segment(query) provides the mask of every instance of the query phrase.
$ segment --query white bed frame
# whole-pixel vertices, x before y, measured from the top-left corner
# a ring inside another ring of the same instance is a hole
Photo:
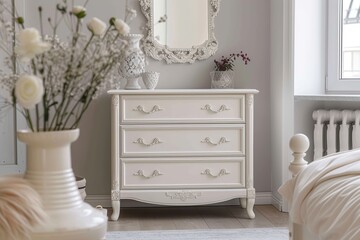
[[[308,166],[308,162],[304,160],[304,158],[309,147],[309,141],[308,137],[303,134],[295,134],[291,139],[289,144],[291,149],[293,153],[294,159],[290,162],[289,169],[294,177],[302,170]],[[305,225],[301,225],[297,224],[292,221],[291,217],[289,217],[289,240],[319,240],[319,238],[310,232]]]

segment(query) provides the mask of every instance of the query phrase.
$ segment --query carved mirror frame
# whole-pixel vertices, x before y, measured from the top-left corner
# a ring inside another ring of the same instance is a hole
[[[194,46],[190,48],[169,48],[165,45],[162,45],[157,42],[154,37],[154,21],[152,11],[152,5],[154,0],[140,0],[141,9],[147,20],[145,27],[146,35],[142,41],[142,47],[145,53],[153,58],[157,60],[165,60],[167,64],[174,63],[193,63],[197,60],[203,60],[208,58],[213,55],[217,51],[218,47],[218,42],[215,37],[214,29],[215,27],[214,20],[218,13],[220,5],[220,0],[208,0],[208,39],[203,44]]]

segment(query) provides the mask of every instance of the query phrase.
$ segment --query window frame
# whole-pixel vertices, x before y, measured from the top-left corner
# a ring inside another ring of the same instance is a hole
[[[328,0],[328,28],[327,65],[326,88],[326,93],[335,93],[360,94],[360,78],[356,78],[349,80],[341,79],[341,66],[340,64],[342,60],[341,45],[342,38],[341,34],[342,14],[342,0]]]

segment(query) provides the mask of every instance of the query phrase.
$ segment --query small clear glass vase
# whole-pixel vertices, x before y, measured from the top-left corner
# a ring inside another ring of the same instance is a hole
[[[234,72],[232,71],[212,71],[211,73],[210,71],[211,81],[211,88],[216,89],[230,89],[234,88]]]

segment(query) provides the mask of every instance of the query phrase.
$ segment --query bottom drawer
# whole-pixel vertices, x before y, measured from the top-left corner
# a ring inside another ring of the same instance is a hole
[[[121,186],[122,189],[153,189],[190,188],[243,188],[245,185],[245,158],[241,157],[235,158],[188,158],[144,159],[129,159],[125,158],[121,159],[121,167],[122,171]]]

